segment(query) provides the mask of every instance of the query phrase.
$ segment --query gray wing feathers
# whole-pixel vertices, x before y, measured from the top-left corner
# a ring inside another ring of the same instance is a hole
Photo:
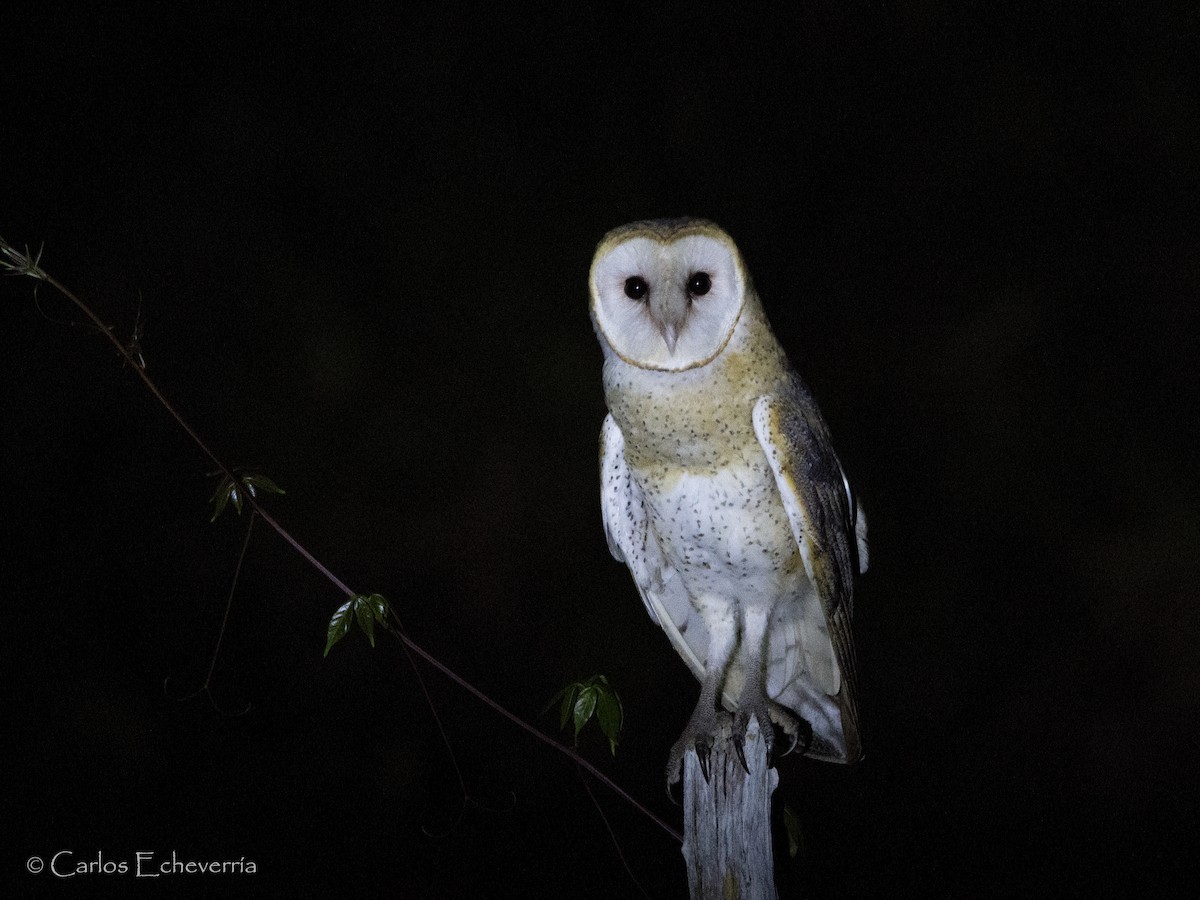
[[[827,428],[803,386],[797,383],[791,397],[763,396],[756,402],[753,413],[754,430],[771,466],[807,574],[816,589],[824,614],[825,624],[840,674],[836,695],[831,696],[839,710],[847,760],[855,760],[860,753],[856,719],[856,658],[850,629],[854,574],[866,563],[865,522],[854,508],[853,496],[832,447]],[[829,707],[816,698],[811,701],[818,707]]]

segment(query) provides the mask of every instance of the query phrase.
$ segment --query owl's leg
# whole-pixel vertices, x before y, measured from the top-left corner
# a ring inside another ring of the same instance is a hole
[[[710,756],[719,724],[718,704],[725,673],[737,644],[737,622],[732,608],[726,605],[724,609],[712,609],[707,611],[711,616],[706,617],[710,638],[704,677],[702,681],[700,697],[685,729],[670,751],[666,772],[669,792],[670,786],[680,780],[684,756],[688,750],[694,748],[705,780],[710,780]]]
[[[745,682],[738,700],[732,735],[735,750],[744,769],[749,773],[744,754],[744,735],[751,718],[757,721],[769,755],[774,745],[774,733],[772,723],[778,724],[791,739],[792,743],[786,752],[791,752],[796,746],[802,723],[786,708],[768,698],[766,687],[766,661],[770,608],[764,605],[755,605],[745,608],[742,641],[743,663]]]

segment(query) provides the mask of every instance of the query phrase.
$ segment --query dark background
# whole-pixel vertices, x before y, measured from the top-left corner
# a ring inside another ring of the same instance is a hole
[[[696,684],[646,617],[625,569],[608,557],[598,513],[597,437],[604,410],[598,349],[586,313],[586,275],[594,245],[607,229],[635,218],[687,214],[714,218],[738,240],[780,339],[819,399],[871,519],[872,565],[856,601],[866,760],[850,771],[789,758],[779,792],[804,822],[802,861],[779,860],[785,896],[806,887],[816,896],[1126,896],[1160,891],[1197,871],[1200,654],[1197,464],[1200,100],[1194,73],[1200,19],[1122,5],[1070,15],[1057,6],[828,3],[769,18],[729,8],[543,4],[539,12],[485,14],[465,3],[398,13],[392,5],[291,5],[279,14],[194,4],[3,16],[0,235],[46,249],[41,262],[127,340],[141,304],[147,371],[226,461],[258,467],[289,491],[268,506],[313,553],[355,589],[386,594],[419,644],[518,714],[554,732],[542,706],[568,681],[605,672],[625,699],[626,730],[615,761],[595,734],[581,740],[582,752],[670,822],[681,822],[661,788],[662,761],[695,701]],[[247,517],[208,522],[212,468],[99,336],[51,288],[1,280],[5,585],[5,894],[316,894],[421,897],[637,895],[572,766],[428,668],[424,676],[473,799],[462,814],[454,770],[410,668],[391,639],[371,651],[359,634],[320,657],[338,592],[260,522],[255,528],[208,699],[173,700],[199,686],[207,673]],[[118,861],[142,850],[189,859],[254,859],[257,875],[160,879],[30,876],[24,860],[62,850]],[[601,786],[594,789],[629,864],[651,896],[685,896],[684,864],[672,839]]]

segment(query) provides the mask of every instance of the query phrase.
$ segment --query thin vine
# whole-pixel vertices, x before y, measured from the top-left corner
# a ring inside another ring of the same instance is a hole
[[[113,327],[107,325],[72,291],[47,272],[41,265],[42,248],[34,255],[27,246],[23,252],[0,237],[0,267],[12,274],[25,276],[52,287],[77,307],[108,341],[161,405],[231,484],[243,483],[239,474],[216,455],[178,411],[146,372],[136,340],[124,345],[115,335]],[[441,662],[408,636],[391,606],[386,604],[387,614],[377,619],[372,609],[371,621],[375,621],[402,643],[405,650],[418,656],[475,698],[541,742],[553,748],[605,785],[678,842],[683,843],[681,834],[637,800],[572,748],[557,741],[509,711]],[[264,508],[254,490],[246,490],[239,497],[244,503],[352,602],[367,596],[356,593],[317,559]],[[366,630],[361,616],[358,623]]]

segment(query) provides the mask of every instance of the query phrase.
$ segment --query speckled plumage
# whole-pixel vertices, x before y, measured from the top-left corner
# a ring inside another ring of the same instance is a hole
[[[667,767],[673,781],[684,751],[694,744],[703,753],[711,743],[718,703],[735,712],[735,737],[753,715],[768,736],[771,718],[795,735],[798,716],[812,731],[805,748],[812,756],[838,762],[855,761],[861,754],[855,708],[854,654],[850,633],[854,573],[866,563],[865,523],[855,506],[818,409],[774,337],[732,239],[710,222],[686,219],[636,223],[611,231],[599,245],[590,275],[592,318],[605,353],[604,386],[609,412],[601,435],[602,497],[606,530],[614,557],[627,563],[648,610],[703,685],[699,704]],[[699,293],[688,286],[700,271]]]

